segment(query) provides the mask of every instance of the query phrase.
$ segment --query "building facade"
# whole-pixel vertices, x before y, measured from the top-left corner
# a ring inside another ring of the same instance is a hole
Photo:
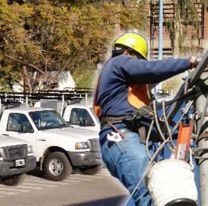
[[[163,57],[187,55],[187,53],[201,54],[208,49],[208,6],[207,8],[202,4],[200,0],[188,1],[193,7],[188,7],[191,5],[180,5],[180,9],[178,2],[180,1],[168,0],[163,0]],[[158,58],[158,47],[159,25],[159,0],[151,0],[149,6],[150,6],[149,13],[149,25],[150,45],[151,51],[150,58]]]

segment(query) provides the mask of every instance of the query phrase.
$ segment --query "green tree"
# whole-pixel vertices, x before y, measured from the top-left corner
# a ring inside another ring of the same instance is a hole
[[[21,54],[25,53],[28,49],[28,45],[26,42],[25,33],[26,33],[24,29],[25,19],[30,16],[32,11],[30,7],[27,5],[20,6],[19,4],[14,4],[12,7],[7,4],[7,1],[3,0],[0,0],[0,48],[1,52],[0,57],[0,73],[1,77],[0,81],[2,82],[2,89],[7,89],[5,90],[11,89],[12,84],[20,79],[21,75],[20,76],[21,65],[18,64],[21,62]],[[14,65],[14,59],[18,59],[18,63],[17,61]],[[8,58],[10,55],[13,59]]]
[[[0,0],[0,47],[1,51],[0,62],[0,72],[2,83],[2,89],[11,90],[12,86],[15,82],[22,83],[26,91],[32,92],[40,88],[50,88],[51,85],[42,84],[45,82],[55,82],[58,74],[64,70],[70,70],[76,81],[78,87],[90,87],[94,77],[93,75],[98,63],[103,62],[109,44],[118,32],[125,29],[140,29],[144,30],[147,22],[144,11],[145,3],[139,4],[137,0],[127,1],[74,1],[58,0],[54,1],[46,0],[28,0],[23,4],[13,3],[8,5],[6,0]],[[49,71],[57,71],[57,75],[51,76]]]

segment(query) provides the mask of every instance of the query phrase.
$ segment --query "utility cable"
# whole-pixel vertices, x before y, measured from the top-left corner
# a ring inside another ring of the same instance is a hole
[[[146,140],[146,148],[150,161],[147,166],[144,172],[142,177],[137,184],[134,189],[131,193],[125,204],[126,206],[130,200],[133,196],[137,189],[138,189],[142,182],[145,178],[148,172],[150,167],[153,165],[154,161],[159,153],[160,153],[167,143],[167,145],[171,152],[173,151],[173,149],[175,146],[172,140],[172,133],[178,126],[178,125],[174,127],[172,131],[171,130],[168,121],[165,111],[165,103],[162,104],[163,113],[165,124],[167,128],[168,133],[168,137],[166,139],[165,136],[164,136],[160,126],[157,114],[156,103],[155,99],[153,102],[153,108],[154,120],[152,120],[152,121],[149,128]],[[159,146],[155,153],[154,153],[152,157],[151,156],[149,152],[148,146],[149,144],[150,136],[153,126],[154,122],[155,122],[157,129],[163,141]],[[190,108],[193,103],[193,101],[189,101],[187,105],[183,111],[183,115],[182,116],[186,115],[185,114]],[[169,144],[171,140],[171,147]],[[181,122],[181,119],[180,120]]]
[[[154,124],[154,120],[152,120],[152,121],[149,128],[146,139],[146,141],[145,145],[147,153],[149,157],[149,159],[151,159],[151,155],[149,151],[149,144],[151,132]]]
[[[162,108],[164,120],[167,130],[169,138],[174,149],[175,149],[175,145],[172,138],[172,134],[168,121],[165,110],[165,101],[162,101]]]
[[[156,125],[158,131],[163,141],[166,141],[166,139],[162,132],[162,130],[161,130],[157,115],[156,105],[156,101],[154,99],[153,104],[153,112]],[[173,147],[172,149],[168,143],[168,147],[172,153]]]

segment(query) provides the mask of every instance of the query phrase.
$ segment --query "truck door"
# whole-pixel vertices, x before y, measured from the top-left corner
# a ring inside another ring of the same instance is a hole
[[[37,148],[36,145],[36,136],[35,131],[30,122],[25,114],[19,113],[10,113],[8,116],[8,118],[6,126],[6,131],[3,133],[6,135],[18,138],[26,141],[31,145],[32,145],[34,152],[36,153]]]

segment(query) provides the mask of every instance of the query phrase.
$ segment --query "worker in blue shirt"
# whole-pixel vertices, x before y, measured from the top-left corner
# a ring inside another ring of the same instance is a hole
[[[167,60],[147,61],[148,49],[148,45],[146,39],[141,35],[134,33],[126,33],[118,38],[113,44],[112,57],[107,62],[102,70],[98,79],[94,100],[94,110],[101,122],[100,141],[102,157],[104,162],[112,175],[118,178],[132,195],[133,199],[128,205],[145,206],[150,206],[152,203],[147,189],[143,180],[139,188],[134,191],[138,182],[142,179],[149,160],[144,141],[140,132],[128,120],[135,114],[145,108],[150,114],[148,107],[151,101],[148,85],[160,82],[185,71],[193,67],[196,62],[196,58],[192,57],[181,59],[176,59],[172,58]]]

